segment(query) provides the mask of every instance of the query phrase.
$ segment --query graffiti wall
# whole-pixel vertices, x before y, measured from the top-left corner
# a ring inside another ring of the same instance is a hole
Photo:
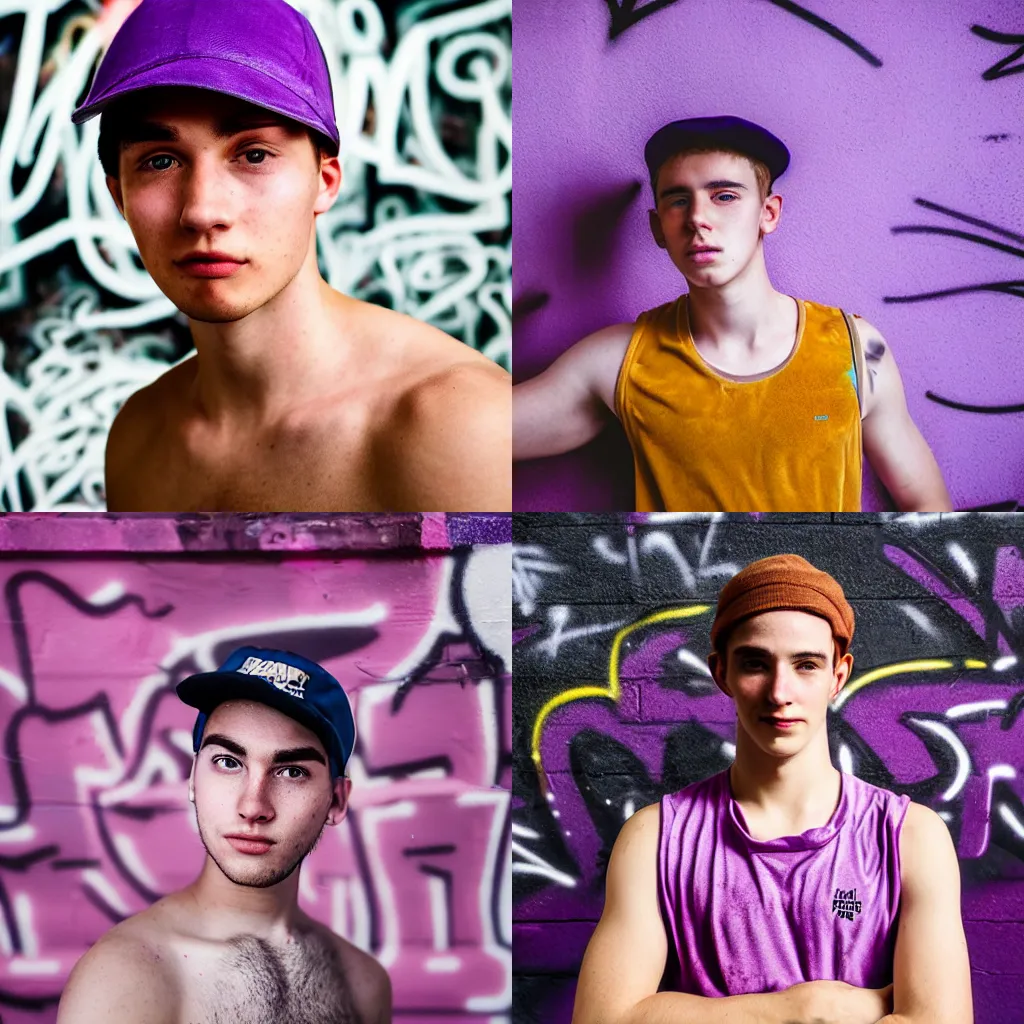
[[[138,0],[7,0],[0,9],[0,409],[0,510],[103,509],[102,470],[106,433],[122,401],[192,351],[187,322],[162,295],[140,262],[134,240],[108,193],[97,155],[99,118],[74,128],[69,114],[85,93],[96,61]],[[293,0],[318,31],[333,79],[344,179],[337,203],[317,220],[320,269],[333,288],[431,322],[507,367],[510,359],[511,0]]]
[[[300,904],[306,911],[381,960],[391,973],[397,1021],[507,1021],[511,999],[509,824],[511,681],[509,517],[485,516],[85,518],[1,518],[0,721],[4,750],[0,779],[0,1016],[5,1024],[52,1024],[63,983],[82,952],[112,925],[195,879],[205,857],[187,795],[194,711],[177,700],[173,686],[188,673],[215,667],[233,647],[250,643],[295,650],[319,661],[344,684],[354,704],[359,740],[348,770],[354,781],[349,815],[340,827],[328,830],[301,870]]]
[[[905,382],[910,411],[935,452],[956,508],[973,508],[1024,497],[1024,365],[1019,358],[1024,247],[1024,192],[1016,186],[1024,153],[1024,23],[1017,0],[966,0],[954,3],[758,0],[586,0],[572,4],[519,0],[514,23],[516,98],[514,221],[517,379],[534,376],[574,342],[604,325],[632,321],[639,313],[678,296],[686,283],[650,236],[647,213],[652,199],[642,154],[645,141],[662,124],[685,117],[732,113],[764,125],[788,143],[794,159],[776,189],[784,197],[781,224],[765,245],[769,272],[778,290],[862,314],[890,341]],[[629,449],[614,424],[606,437],[580,453],[520,467],[516,481],[517,509],[634,509]],[[868,473],[864,508],[893,508]]]
[[[930,806],[948,823],[959,855],[977,1024],[1020,1024],[1024,1010],[1024,718],[1024,524],[1018,514],[902,515],[744,515],[661,514],[642,517],[547,515],[514,516],[513,583],[514,702],[512,835],[514,987],[513,1017],[516,1023],[568,1024],[579,963],[602,906],[604,871],[621,824],[637,809],[730,765],[734,753],[735,711],[708,673],[709,633],[718,591],[743,565],[770,554],[797,552],[841,581],[857,616],[854,674],[829,714],[830,743],[835,766]]]

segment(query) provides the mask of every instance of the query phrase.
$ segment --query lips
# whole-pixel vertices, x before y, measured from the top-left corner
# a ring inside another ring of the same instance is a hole
[[[798,719],[789,719],[777,718],[769,716],[762,716],[760,720],[773,727],[783,729],[789,729],[803,721]]]
[[[239,852],[251,855],[258,855],[266,853],[275,842],[262,837],[248,836],[239,836],[229,835],[225,837],[230,844]]]

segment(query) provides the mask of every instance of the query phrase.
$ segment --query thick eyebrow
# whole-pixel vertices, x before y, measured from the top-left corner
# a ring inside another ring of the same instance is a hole
[[[744,656],[759,656],[767,658],[772,658],[771,651],[751,645],[741,645],[733,649],[733,654]],[[825,653],[818,651],[805,651],[803,652],[798,652],[789,656],[791,661],[812,660],[819,660],[825,663],[829,658]]]
[[[145,120],[130,125],[125,129],[121,139],[124,147],[149,142],[179,142],[181,137],[179,130],[172,125],[157,121]],[[216,124],[214,134],[219,139],[227,139],[249,130],[268,127],[283,127],[280,119],[272,116],[257,114],[229,115]]]
[[[315,748],[307,746],[276,751],[271,762],[274,765],[304,761],[314,761],[326,766],[326,760],[323,754]],[[222,734],[208,734],[201,744],[200,751],[210,745],[218,745],[241,758],[247,756],[247,752],[244,747]]]
[[[703,187],[705,191],[717,188],[735,188],[747,190],[747,186],[742,183],[723,179],[706,182]],[[659,198],[664,198],[671,195],[681,194],[686,195],[691,194],[692,190],[684,186],[670,186],[660,193]]]

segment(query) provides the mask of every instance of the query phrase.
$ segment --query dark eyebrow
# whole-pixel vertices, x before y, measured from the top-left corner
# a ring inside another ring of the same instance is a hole
[[[747,186],[742,183],[726,180],[717,180],[706,182],[703,187],[706,191],[717,188],[735,188],[747,190]],[[683,186],[671,186],[660,192],[659,199],[672,195],[680,194],[685,195],[690,195],[692,191],[690,188]]]
[[[751,656],[772,657],[771,653],[765,649],[750,645],[741,645],[733,649],[733,654],[745,656]],[[818,651],[805,651],[790,655],[790,660],[794,661],[807,660],[819,660],[823,662],[827,661],[828,657],[825,653]]]
[[[172,125],[157,121],[144,120],[127,125],[122,134],[122,143],[124,147],[147,142],[180,142],[180,132]],[[273,116],[258,114],[239,114],[226,117],[217,123],[214,130],[215,136],[219,139],[227,139],[246,131],[258,128],[271,127],[283,127],[281,119]]]
[[[314,761],[326,766],[326,760],[323,754],[315,748],[309,746],[276,751],[271,762],[274,765],[304,761]],[[199,750],[205,749],[208,745],[218,745],[241,758],[247,756],[246,749],[234,741],[221,734],[209,734],[204,739]]]

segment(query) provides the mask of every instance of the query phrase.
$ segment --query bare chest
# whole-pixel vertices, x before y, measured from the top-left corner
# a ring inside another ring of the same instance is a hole
[[[336,951],[329,943],[319,938],[310,938],[284,947],[274,946],[261,939],[247,935],[231,941],[224,951],[213,954],[193,951],[192,956],[180,958],[183,999],[179,1024],[361,1024],[344,971]]]
[[[370,424],[343,420],[332,429],[303,430],[260,437],[247,436],[240,432],[218,436],[199,430],[182,429],[157,439],[126,483],[131,492],[132,510],[198,512],[237,511],[260,512],[289,511],[371,511],[380,509],[379,491],[385,467],[375,464]]]

